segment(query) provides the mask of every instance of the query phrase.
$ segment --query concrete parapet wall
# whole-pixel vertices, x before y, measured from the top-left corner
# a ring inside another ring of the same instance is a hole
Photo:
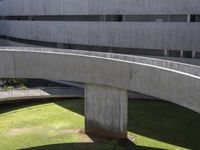
[[[199,41],[200,37],[200,23],[170,23],[146,22],[148,23],[140,22],[125,22],[121,23],[115,22],[69,22],[57,21],[53,22],[49,21],[9,21],[0,21],[0,27],[4,28],[4,30],[0,30],[0,34],[20,38],[34,40],[52,42],[72,44],[92,45],[99,46],[103,46],[131,48],[158,49],[163,49],[184,50],[193,51],[191,50],[200,51],[200,45]]]

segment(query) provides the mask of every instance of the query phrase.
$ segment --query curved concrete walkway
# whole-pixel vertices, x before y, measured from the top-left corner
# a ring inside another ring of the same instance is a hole
[[[0,76],[5,77],[39,78],[59,80],[77,81],[80,82],[94,84],[107,86],[134,91],[169,101],[191,109],[200,113],[200,79],[200,67],[192,65],[176,62],[158,59],[144,57],[125,55],[104,53],[72,50],[56,49],[23,48],[0,48]]]
[[[17,48],[0,48],[0,77],[27,78],[39,78],[57,80],[62,80],[75,81],[85,83],[85,102],[86,132],[101,135],[124,138],[127,134],[126,130],[127,118],[127,90],[134,91],[162,99],[169,101],[188,108],[200,113],[200,67],[192,65],[170,61],[144,57],[124,55],[93,52],[58,49]]]

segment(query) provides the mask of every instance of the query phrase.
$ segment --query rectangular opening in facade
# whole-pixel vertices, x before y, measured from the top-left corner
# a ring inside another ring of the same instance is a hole
[[[121,14],[117,15],[52,15],[34,16],[2,16],[1,19],[4,20],[20,20],[39,21],[108,21],[119,22],[123,21],[132,22],[187,22],[187,15],[145,15],[126,15]],[[197,22],[200,20],[200,16],[198,15],[191,15],[191,22]]]
[[[190,22],[200,22],[200,14],[192,14],[190,17]]]
[[[181,57],[181,51],[177,50],[168,50],[168,56],[171,57]]]
[[[183,58],[192,58],[192,51],[183,51]]]

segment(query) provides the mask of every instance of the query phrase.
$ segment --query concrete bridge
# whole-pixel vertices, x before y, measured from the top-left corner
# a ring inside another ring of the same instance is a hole
[[[85,131],[88,133],[104,136],[120,138],[127,138],[127,90],[138,92],[152,96],[186,107],[200,113],[200,67],[176,62],[150,58],[135,56],[106,53],[58,49],[19,48],[2,48],[0,50],[0,77],[13,78],[38,78],[58,80],[64,80],[81,82],[85,83]]]

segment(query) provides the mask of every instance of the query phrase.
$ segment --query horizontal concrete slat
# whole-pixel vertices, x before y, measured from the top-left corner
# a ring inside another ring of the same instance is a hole
[[[108,0],[104,1],[100,0],[16,0],[4,0],[0,2],[1,15],[15,15],[13,16],[20,15],[63,15],[92,14],[90,15],[99,14],[200,14],[200,5],[199,0]]]
[[[6,35],[14,37],[42,41],[54,42],[61,43],[78,44],[89,45],[102,46],[119,47],[132,48],[155,49],[184,50],[192,51],[193,50],[197,51],[200,50],[200,45],[199,41],[200,37],[200,23],[173,23],[137,22],[125,22],[121,23],[115,22],[75,22],[67,22],[57,21],[53,22],[49,21],[37,21],[33,22],[29,21],[1,21],[0,25],[4,30],[0,31],[0,35]]]

